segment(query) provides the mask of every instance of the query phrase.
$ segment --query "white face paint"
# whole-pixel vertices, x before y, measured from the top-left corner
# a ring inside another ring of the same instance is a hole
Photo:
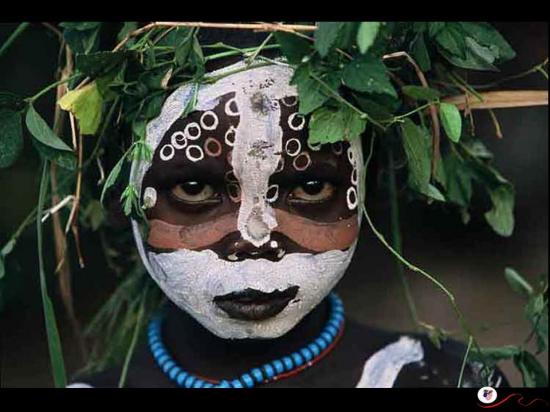
[[[212,250],[196,251],[182,249],[168,253],[145,252],[144,237],[137,222],[133,221],[134,234],[141,257],[149,273],[169,298],[213,333],[222,338],[276,338],[288,332],[308,313],[324,299],[345,273],[355,249],[355,243],[345,251],[335,250],[315,254],[305,253],[290,253],[277,262],[264,259],[252,259],[241,261],[222,260]],[[291,67],[282,64],[263,67],[257,67],[229,75],[210,85],[186,86],[176,90],[166,101],[159,116],[147,125],[147,143],[155,150],[166,132],[182,113],[198,87],[196,110],[206,111],[214,109],[222,95],[235,92],[235,98],[229,101],[224,110],[232,115],[240,115],[239,127],[226,131],[226,138],[233,147],[231,162],[236,177],[240,184],[240,203],[237,224],[241,237],[258,247],[270,241],[271,232],[277,225],[274,211],[270,204],[271,196],[269,178],[280,165],[282,146],[282,130],[279,124],[281,113],[278,100],[288,96],[282,104],[295,104],[296,88],[289,83],[293,73]],[[269,293],[277,290],[282,291],[293,286],[299,287],[296,297],[277,315],[261,321],[249,321],[233,319],[213,303],[214,297],[250,288]],[[362,156],[360,139],[353,139],[348,159],[357,167],[358,176],[362,176]],[[134,161],[131,178],[139,190],[145,173],[151,164],[145,161]],[[218,120],[208,113],[201,118],[202,129],[207,129]],[[217,75],[245,66],[239,63],[211,74]],[[185,130],[184,134],[187,140],[193,139],[201,130]],[[172,150],[167,148],[161,155],[161,159],[173,157]],[[302,118],[295,117],[293,127],[303,127]],[[362,198],[361,183],[355,201]]]

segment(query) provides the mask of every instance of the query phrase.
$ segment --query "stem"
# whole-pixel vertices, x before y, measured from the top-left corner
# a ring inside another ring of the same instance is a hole
[[[134,353],[142,323],[145,309],[145,304],[147,296],[148,288],[146,285],[141,301],[137,320],[130,345],[126,355],[123,367],[119,381],[118,386],[120,388],[124,387],[131,359]]]
[[[53,305],[47,292],[47,286],[44,269],[42,238],[42,224],[41,219],[37,218],[36,223],[38,250],[39,273],[41,293],[48,344],[50,358],[55,387],[66,387],[66,377],[65,368],[60,339],[57,327]],[[38,217],[42,215],[45,202],[45,198],[48,182],[48,161],[44,161],[40,186],[37,213]]]
[[[402,254],[402,242],[399,221],[399,209],[396,186],[394,163],[392,149],[388,146],[388,171],[390,206],[391,225],[392,237],[392,245],[399,254]],[[403,266],[401,262],[396,260],[397,273],[402,284],[403,290],[409,309],[410,314],[415,328],[419,330],[419,321],[416,308],[409,284],[405,276]]]
[[[273,37],[273,33],[270,33],[265,39],[255,50],[248,60],[246,67],[249,67],[254,61],[261,51]]]
[[[29,22],[23,22],[18,25],[18,26],[12,33],[0,48],[0,57],[4,54],[11,45],[26,29],[30,24]]]
[[[334,90],[325,82],[320,78],[314,74],[310,72],[310,76],[319,83],[337,100],[348,107],[352,110],[359,114],[361,118],[366,119],[370,122],[383,130],[385,130],[384,126],[370,117],[368,114],[362,111],[343,98],[339,93]]]
[[[68,82],[73,79],[77,77],[79,75],[74,75],[67,77],[53,83],[49,85],[30,98],[25,99],[31,103],[33,102],[52,89],[53,89],[60,85]]]
[[[468,356],[472,346],[473,338],[474,337],[470,336],[468,343],[467,349],[465,354],[463,360],[460,373],[458,379],[457,388],[461,388],[465,368]]]
[[[224,47],[230,49],[230,50],[211,55],[205,56],[205,61],[208,61],[226,57],[235,55],[244,54],[242,55],[252,52],[258,48],[246,48],[242,49],[234,48],[230,46],[224,45]],[[271,45],[267,45],[262,48],[265,50],[279,48],[279,44],[275,44]]]

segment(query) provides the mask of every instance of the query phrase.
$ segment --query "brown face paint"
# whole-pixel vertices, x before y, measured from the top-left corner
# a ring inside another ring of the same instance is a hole
[[[356,216],[336,222],[319,222],[289,213],[280,209],[275,209],[276,217],[278,224],[274,231],[283,234],[297,244],[311,252],[323,252],[331,250],[344,250],[350,247],[356,239],[358,232],[358,222]],[[161,220],[151,220],[149,236],[147,241],[150,246],[159,249],[179,249],[200,250],[214,247],[216,243],[237,230],[237,218],[235,214],[226,214],[206,223],[188,226],[172,225]]]

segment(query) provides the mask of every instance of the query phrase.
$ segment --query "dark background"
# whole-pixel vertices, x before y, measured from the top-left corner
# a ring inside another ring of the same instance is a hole
[[[516,187],[516,227],[512,238],[503,238],[493,233],[483,220],[482,211],[478,209],[469,225],[463,226],[458,214],[441,208],[402,200],[400,204],[404,253],[409,260],[436,276],[453,292],[482,345],[491,346],[521,343],[529,332],[529,325],[523,317],[521,299],[510,290],[503,277],[504,267],[512,266],[531,281],[548,269],[548,107],[495,110],[505,137],[498,140],[488,113],[474,111],[477,132],[495,155],[495,165]],[[52,386],[48,353],[39,289],[35,231],[33,224],[21,238],[16,249],[9,257],[8,273],[0,283],[0,299],[4,304],[0,317],[0,387],[35,387]],[[347,274],[337,288],[346,305],[347,313],[363,322],[391,329],[410,330],[411,325],[392,257],[364,224],[358,249]],[[39,25],[32,25],[0,60],[0,89],[31,96],[53,80],[58,50],[57,41]],[[24,154],[11,169],[0,171],[0,245],[6,241],[37,202],[39,175],[38,159],[27,137]],[[107,271],[95,234],[86,232],[82,236],[86,268],[81,270],[72,262],[75,301],[78,317],[87,321],[117,284],[114,275]],[[523,22],[515,23],[493,22],[519,55],[515,59],[503,65],[501,74],[481,73],[469,79],[473,84],[524,71],[548,57],[548,23]],[[406,272],[422,320],[449,330],[458,331],[453,310],[444,295],[418,274]],[[60,299],[53,273],[53,251],[50,227],[47,223],[44,236],[47,273],[50,278],[49,291],[54,301],[69,375],[82,365]],[[381,192],[367,205],[378,228],[388,234],[389,206]],[[547,89],[547,81],[538,73],[528,77],[503,84],[502,89]],[[36,104],[36,109],[48,119],[53,115],[53,93]],[[502,367],[513,385],[521,386],[521,377],[511,363],[503,362]],[[17,24],[0,24],[0,44],[12,32]],[[546,366],[547,353],[539,357]]]

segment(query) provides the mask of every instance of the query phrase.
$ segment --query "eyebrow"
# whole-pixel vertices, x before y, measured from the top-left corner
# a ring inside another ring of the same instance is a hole
[[[224,162],[217,159],[204,159],[196,163],[185,161],[185,158],[177,157],[162,165],[157,163],[154,168],[154,176],[157,184],[162,186],[175,184],[178,181],[194,179],[216,183],[222,182],[225,175],[226,168]]]

